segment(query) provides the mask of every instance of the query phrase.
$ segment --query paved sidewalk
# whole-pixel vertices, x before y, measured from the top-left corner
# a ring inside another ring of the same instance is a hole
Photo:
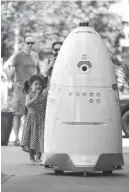
[[[15,175],[7,175],[1,172],[1,183],[2,183],[9,179],[13,176]]]
[[[114,172],[112,176],[108,177],[103,177],[102,173],[93,174],[91,177],[84,177],[77,175],[72,174],[74,173],[67,173],[61,176],[54,175],[54,171],[45,169],[40,165],[30,165],[29,160],[28,153],[22,151],[20,147],[8,146],[1,146],[1,161],[2,181],[1,192],[43,192],[53,191],[54,192],[80,192],[78,191],[85,192],[107,192],[111,191],[124,192],[129,192],[129,147],[124,147],[124,155],[125,163],[124,170],[120,171]]]
[[[1,172],[2,172],[8,175],[15,175],[19,176],[26,175],[35,175],[39,174],[43,172],[43,166],[39,165],[30,165],[29,162],[29,156],[27,152],[22,151],[21,147],[15,146],[2,146],[1,149]]]
[[[27,152],[22,151],[21,147],[13,146],[2,146],[1,149],[1,170],[4,174],[9,175],[15,175],[19,176],[26,175],[38,175],[42,173],[43,173],[43,166],[39,165],[30,165],[29,162],[29,156]],[[124,147],[123,150],[124,153],[129,153],[129,147]]]

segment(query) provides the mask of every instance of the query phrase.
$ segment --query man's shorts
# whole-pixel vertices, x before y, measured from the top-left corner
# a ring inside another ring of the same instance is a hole
[[[25,111],[25,94],[23,92],[23,82],[16,82],[14,83],[14,87],[13,102],[12,100],[13,104],[13,110],[15,115],[22,115],[20,116],[24,115]]]

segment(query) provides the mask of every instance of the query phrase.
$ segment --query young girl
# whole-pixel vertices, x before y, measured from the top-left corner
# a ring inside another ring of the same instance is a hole
[[[34,75],[32,76],[31,76],[28,82],[25,82],[24,89],[24,91],[28,93],[26,96],[25,106],[27,110],[26,111],[24,126],[21,143],[21,146],[23,150],[29,152],[30,158],[30,163],[33,164],[40,164],[41,162],[40,157],[41,159],[41,154],[43,153],[44,149],[44,132],[45,114],[46,104],[47,94],[47,90],[44,90],[43,92],[43,84],[44,82],[42,78],[38,75]],[[33,155],[36,155],[36,159],[35,161],[35,156]]]

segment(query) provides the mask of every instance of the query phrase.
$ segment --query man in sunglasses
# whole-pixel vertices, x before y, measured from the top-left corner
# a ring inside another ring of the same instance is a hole
[[[62,42],[56,41],[58,42],[55,42],[52,44],[53,56],[50,63],[50,66],[52,66],[49,71],[50,71],[50,76],[52,73],[52,72],[54,64],[59,52],[62,45]]]
[[[56,41],[58,42],[54,42],[52,45],[52,51],[53,55],[51,59],[45,59],[44,64],[45,65],[48,67],[44,67],[47,69],[43,72],[43,76],[46,77],[47,77],[48,84],[47,82],[48,86],[49,85],[51,76],[52,74],[52,72],[54,64],[59,52],[62,45],[62,42]]]
[[[57,42],[59,41],[55,42],[52,44],[53,55],[56,57],[57,57],[58,53],[59,52],[62,45],[62,42]]]
[[[14,116],[13,123],[13,127],[15,135],[15,138],[14,145],[20,145],[19,138],[19,133],[21,118],[24,114],[24,108],[25,96],[23,92],[23,85],[26,80],[28,80],[28,78],[34,74],[39,73],[39,59],[38,54],[34,51],[33,51],[34,39],[32,36],[26,36],[23,43],[24,43],[22,50],[15,54],[10,64],[10,67],[14,68],[14,74],[11,80],[14,88],[14,92],[12,104],[13,106]]]

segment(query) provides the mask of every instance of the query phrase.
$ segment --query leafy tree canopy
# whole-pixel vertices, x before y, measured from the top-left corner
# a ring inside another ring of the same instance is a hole
[[[38,43],[38,47],[42,48],[47,45],[51,47],[53,41],[63,41],[72,30],[78,26],[79,22],[89,21],[91,27],[92,27],[101,35],[105,42],[114,63],[118,65],[120,64],[118,57],[121,55],[122,51],[119,44],[119,40],[124,37],[123,34],[123,24],[119,16],[110,12],[109,9],[111,4],[115,3],[115,1],[55,1],[57,2],[51,1],[5,1],[7,2],[2,1],[1,5],[2,19],[1,25],[2,37],[1,35],[2,43],[2,55],[5,60],[13,53],[14,49],[13,50],[15,36],[14,33],[14,28],[19,26],[20,34],[20,38],[23,38],[25,34],[31,33],[36,34],[36,39]]]

